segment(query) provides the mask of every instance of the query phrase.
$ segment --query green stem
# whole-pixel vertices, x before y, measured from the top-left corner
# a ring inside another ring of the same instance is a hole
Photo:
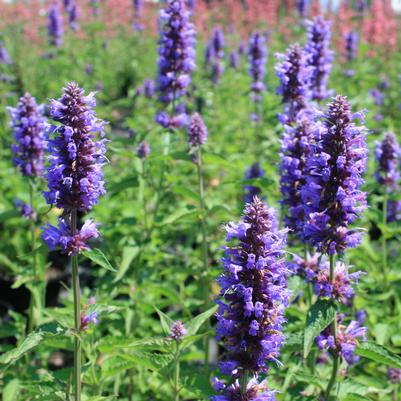
[[[330,396],[331,391],[336,381],[339,365],[339,358],[335,349],[333,355],[333,362],[332,373],[325,392],[325,399],[328,400]],[[334,262],[334,255],[330,255],[330,283],[333,283],[335,263]],[[333,321],[332,326],[332,330],[334,339],[334,343],[336,343],[337,331],[337,314],[336,314]]]
[[[179,356],[180,358],[179,346],[178,342],[176,342],[176,346],[175,365],[174,381],[175,401],[179,401],[179,394],[180,390],[179,386],[180,378],[180,365]]]
[[[393,389],[393,401],[398,401],[399,386],[398,383],[395,383]]]
[[[143,209],[144,217],[144,225],[145,237],[147,237],[148,230],[147,211],[146,203],[145,190],[145,161],[146,160],[142,159],[142,181],[141,199],[142,197],[141,201]]]
[[[244,372],[240,379],[240,383],[241,393],[245,395],[247,390],[248,380],[248,373],[246,372]]]
[[[387,277],[388,273],[387,252],[387,241],[385,236],[383,232],[382,233],[381,239],[382,247],[382,265],[383,281],[386,288],[387,288],[387,282],[388,284]],[[387,191],[386,191],[383,198],[383,213],[382,222],[383,226],[386,226],[387,222],[387,214],[388,200],[388,196]]]
[[[37,279],[37,265],[35,248],[36,248],[35,222],[32,217],[30,220],[31,246],[32,258],[32,266],[33,280],[32,284],[35,286]],[[28,319],[27,334],[31,333],[35,325],[35,299],[33,291],[31,291],[30,298],[29,312]],[[34,184],[31,179],[29,182],[29,192],[30,206],[31,210],[34,210]]]
[[[72,262],[72,281],[74,301],[74,327],[75,331],[74,342],[74,401],[81,401],[81,358],[82,350],[80,336],[80,289],[78,267],[78,255],[74,254],[71,258]],[[76,234],[77,230],[77,210],[73,209],[71,212],[71,231],[73,237]]]

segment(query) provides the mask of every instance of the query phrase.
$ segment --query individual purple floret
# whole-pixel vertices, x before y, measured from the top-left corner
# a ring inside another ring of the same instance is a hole
[[[344,44],[345,52],[345,57],[347,62],[351,62],[352,61],[357,57],[359,41],[359,36],[357,31],[351,30],[344,35],[344,39],[345,45]]]
[[[358,279],[364,273],[360,271],[352,273],[348,273],[348,268],[342,261],[338,261],[335,266],[332,280],[330,280],[330,268],[328,263],[322,264],[316,275],[312,280],[314,292],[319,297],[327,297],[345,304],[353,298],[354,292],[352,285],[357,283]]]
[[[191,147],[198,147],[206,143],[208,135],[208,132],[206,127],[201,116],[196,112],[191,118],[190,123],[187,130],[188,136],[188,142]]]
[[[285,231],[279,231],[275,210],[270,208],[256,196],[253,201],[245,206],[242,220],[237,224],[231,223],[226,226],[227,236],[227,243],[234,239],[236,243],[225,247],[225,257],[222,259],[224,270],[217,280],[221,288],[218,313],[216,315],[218,320],[217,329],[217,339],[222,340],[227,351],[227,355],[220,365],[220,369],[223,374],[239,377],[245,374],[257,374],[268,370],[266,363],[270,361],[278,362],[280,350],[284,337],[282,330],[282,326],[285,321],[284,310],[288,303],[287,277],[288,271],[283,256],[286,239]]]
[[[355,313],[355,317],[357,321],[358,321],[360,325],[364,325],[365,324],[367,315],[365,310],[364,309],[360,309]]]
[[[305,185],[301,188],[301,197],[304,203],[306,220],[303,231],[303,240],[316,247],[319,252],[333,254],[344,251],[347,247],[355,247],[361,241],[361,234],[359,230],[349,229],[349,225],[357,219],[366,207],[366,194],[359,190],[363,182],[362,175],[365,171],[368,151],[366,146],[365,133],[367,129],[363,126],[356,126],[354,122],[355,119],[364,117],[364,113],[352,113],[350,104],[345,97],[338,95],[328,105],[324,115],[323,128],[318,141],[312,148],[312,152],[306,163],[307,176]]]
[[[378,164],[378,168],[375,176],[379,184],[384,186],[387,191],[396,190],[399,188],[400,174],[401,149],[396,137],[392,132],[386,133],[382,142],[377,142],[375,149],[375,157]]]
[[[265,172],[258,162],[255,162],[251,167],[246,170],[244,179],[248,180],[253,179],[260,178],[264,177],[265,173]],[[244,192],[244,202],[247,203],[252,202],[255,196],[260,196],[260,195],[262,191],[260,188],[253,185],[245,185],[243,186]]]
[[[176,321],[172,323],[170,330],[171,330],[170,334],[170,338],[176,341],[177,342],[181,341],[184,336],[186,335],[187,331],[184,325],[181,321]]]
[[[11,65],[12,63],[12,62],[11,58],[7,49],[1,41],[0,43],[0,64]]]
[[[312,76],[314,69],[308,63],[309,56],[297,43],[289,47],[285,54],[277,54],[276,56],[281,61],[275,66],[276,73],[280,81],[280,85],[277,89],[277,94],[281,95],[283,103],[286,105],[285,114],[281,116],[281,120],[286,123],[291,123],[295,121],[298,113],[302,110],[308,108],[308,102],[311,96],[310,87]]]
[[[89,211],[98,200],[99,196],[105,193],[103,178],[102,167],[105,161],[104,130],[105,122],[96,118],[94,110],[96,103],[94,92],[86,96],[83,91],[74,81],[67,85],[60,100],[51,100],[50,116],[61,125],[51,126],[49,131],[56,136],[50,142],[50,149],[51,153],[47,176],[49,191],[44,194],[48,204],[54,204],[58,207],[68,212],[74,209],[83,212]],[[96,135],[100,135],[101,139],[95,140]]]
[[[87,243],[90,240],[94,238],[98,238],[99,234],[96,224],[90,219],[86,220],[81,229],[74,235],[71,234],[72,230],[68,223],[64,219],[59,219],[59,223],[58,228],[49,224],[45,226],[42,235],[42,240],[46,243],[50,250],[60,249],[63,254],[74,255],[79,253],[82,251],[90,249]]]
[[[263,83],[266,71],[267,53],[266,40],[265,35],[258,32],[252,33],[249,43],[248,53],[249,69],[249,73],[252,79],[251,89],[250,87],[253,101],[257,103],[261,101],[262,99],[261,95],[266,89],[264,82]]]
[[[332,325],[329,326],[315,339],[320,349],[329,350],[333,350],[349,364],[356,362],[355,361],[354,356],[354,352],[359,341],[366,341],[366,327],[361,327],[357,321],[351,321],[348,326],[343,325],[340,317],[337,331],[336,340],[332,334]]]
[[[221,394],[212,396],[211,400],[214,401],[275,401],[276,399],[275,395],[275,391],[268,390],[265,380],[260,383],[254,378],[249,381],[245,390],[241,389],[238,379],[233,384],[229,385],[224,384],[223,382],[216,378],[213,378],[213,386],[214,390]]]
[[[158,66],[157,89],[159,93],[159,98],[166,106],[175,104],[179,99],[187,94],[187,90],[191,82],[191,77],[190,75],[195,68],[195,32],[193,24],[189,21],[190,15],[184,4],[183,0],[167,0],[165,9],[161,10],[159,22],[160,39],[159,44],[159,57]],[[169,120],[173,118],[177,110],[172,110],[171,116],[167,116]],[[169,122],[163,125],[172,127],[172,124]],[[159,123],[159,115],[155,120]]]
[[[328,96],[327,85],[328,78],[332,67],[332,63],[334,56],[334,52],[329,49],[331,34],[331,22],[324,20],[320,15],[307,22],[307,43],[305,47],[305,51],[308,55],[309,65],[313,67],[312,77],[311,81],[312,99],[318,101],[323,100]]]
[[[137,156],[142,159],[146,159],[149,155],[151,151],[151,149],[147,141],[142,141],[138,146],[136,150]]]
[[[293,261],[290,265],[293,271],[297,274],[303,278],[308,282],[311,282],[315,278],[317,274],[320,269],[321,261],[320,262],[321,257],[321,253],[314,253],[313,255],[307,254],[305,259],[298,255],[294,255]]]
[[[44,106],[37,104],[35,99],[27,92],[19,101],[16,108],[9,108],[11,119],[11,125],[15,142],[12,146],[12,150],[14,157],[14,163],[19,169],[22,175],[32,177],[41,175],[44,167],[44,154],[47,144],[47,136],[45,132],[47,128],[47,124],[44,115]]]
[[[389,367],[387,373],[388,373],[388,377],[391,383],[396,384],[400,383],[401,381],[401,369],[395,368],[393,368]]]
[[[210,71],[210,75],[213,83],[216,84],[218,83],[224,71],[224,63],[223,65],[225,42],[224,33],[221,28],[215,27],[212,32],[211,37],[206,49],[205,57],[205,61],[206,65]]]
[[[302,234],[305,218],[303,202],[301,196],[301,190],[306,182],[306,164],[311,154],[311,148],[318,138],[320,134],[319,125],[313,122],[313,118],[306,112],[299,112],[294,125],[285,125],[281,141],[281,149],[280,156],[281,162],[279,167],[280,181],[280,190],[282,195],[282,199],[281,203],[286,210],[284,217],[284,225],[298,235]]]
[[[32,208],[32,206],[23,202],[19,199],[15,199],[14,203],[16,207],[20,212],[23,217],[29,220],[31,220],[35,221],[37,217],[36,211]]]
[[[297,9],[300,17],[304,18],[306,17],[308,12],[309,2],[308,0],[297,0],[296,3]]]
[[[48,17],[48,34],[50,38],[50,44],[54,46],[59,47],[63,44],[63,24],[61,12],[60,7],[58,0],[54,0],[49,8]]]

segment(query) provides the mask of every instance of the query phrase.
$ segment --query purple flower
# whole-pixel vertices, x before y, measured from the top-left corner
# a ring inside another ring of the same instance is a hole
[[[351,62],[353,60],[357,57],[359,41],[359,36],[357,31],[350,30],[344,35],[345,49],[345,55],[347,62]]]
[[[230,60],[230,65],[233,69],[237,69],[236,70],[240,68],[240,60],[239,53],[236,51],[232,51],[229,56]]]
[[[401,201],[399,200],[388,200],[387,209],[387,222],[393,222],[400,221],[401,219]]]
[[[282,196],[282,205],[286,208],[286,212],[284,216],[284,224],[296,234],[301,234],[303,230],[305,220],[304,207],[301,195],[301,190],[306,183],[307,171],[306,167],[307,161],[311,155],[311,149],[320,135],[319,125],[313,122],[313,118],[306,112],[299,112],[296,118],[295,125],[284,125],[285,130],[281,140],[281,148],[280,157],[281,161],[279,169],[280,177],[280,188]]]
[[[44,153],[47,143],[47,136],[45,132],[47,128],[46,120],[44,117],[44,105],[37,105],[35,98],[27,92],[19,101],[16,108],[9,108],[11,119],[11,125],[15,142],[12,146],[12,151],[14,155],[14,163],[19,169],[22,175],[32,177],[41,175],[44,167]]]
[[[76,0],[72,0],[69,5],[67,9],[68,15],[68,23],[70,28],[75,31],[79,28],[79,24],[78,22],[79,16],[79,12]]]
[[[223,62],[224,55],[225,41],[224,34],[221,28],[215,27],[212,32],[211,37],[206,49],[205,59],[206,65],[210,69],[212,82],[217,85],[224,71],[224,67]]]
[[[251,88],[252,97],[254,102],[261,102],[261,93],[265,91],[266,89],[264,82],[263,83],[266,71],[267,53],[266,40],[265,35],[258,32],[254,32],[251,36],[249,43],[248,53],[249,69],[249,73],[252,79]]]
[[[0,44],[0,64],[10,65],[13,64],[11,58],[7,49],[1,41]]]
[[[400,175],[401,149],[396,137],[392,132],[386,133],[382,142],[376,142],[375,155],[378,165],[378,169],[375,175],[379,184],[385,186],[387,191],[392,190],[397,190],[399,185]]]
[[[145,96],[149,99],[153,97],[155,92],[155,81],[151,79],[147,79],[144,81],[143,88],[143,92]]]
[[[201,117],[197,112],[191,118],[190,123],[188,127],[188,142],[191,147],[197,147],[202,145],[206,143],[208,135],[207,129]]]
[[[362,341],[366,341],[366,327],[361,327],[357,321],[351,321],[348,326],[343,325],[340,316],[336,338],[335,339],[332,333],[332,326],[327,327],[316,339],[316,341],[320,349],[333,350],[349,364],[355,362],[354,356],[354,352],[358,343],[358,338]]]
[[[306,163],[307,176],[305,184],[301,189],[301,197],[304,203],[304,211],[306,218],[303,231],[303,240],[316,247],[319,252],[332,254],[344,251],[348,247],[353,247],[360,243],[361,233],[348,227],[360,216],[366,206],[366,199],[365,194],[359,190],[363,182],[362,175],[365,171],[368,150],[365,141],[365,134],[366,128],[362,126],[356,126],[353,120],[363,117],[363,113],[352,114],[351,105],[343,96],[339,95],[328,106],[325,114],[320,137],[316,144],[312,146],[312,152]]]
[[[94,92],[86,96],[83,91],[76,83],[72,82],[67,85],[60,100],[51,100],[50,114],[52,118],[60,124],[49,129],[50,133],[55,135],[54,139],[50,140],[50,164],[48,168],[47,176],[49,191],[44,193],[48,204],[54,204],[58,207],[68,212],[74,209],[83,212],[89,211],[98,200],[99,196],[105,193],[102,170],[102,166],[105,161],[104,128],[105,122],[97,119],[93,109],[96,104]],[[96,135],[100,133],[102,139],[95,140]]]
[[[176,341],[176,342],[180,342],[185,335],[186,335],[187,331],[184,325],[181,321],[176,321],[172,323],[171,327],[170,338]]]
[[[245,175],[245,179],[247,180],[259,178],[264,177],[265,173],[265,172],[258,162],[255,162],[251,167],[246,170]],[[244,192],[244,202],[247,203],[252,202],[252,201],[256,195],[260,196],[261,192],[262,192],[260,188],[253,185],[245,185],[243,186]]]
[[[195,33],[193,24],[189,22],[190,15],[185,6],[182,0],[167,0],[166,4],[166,8],[161,10],[159,24],[160,35],[157,86],[160,100],[167,106],[171,104],[187,94],[187,89],[191,82],[191,74],[195,67]]]
[[[283,103],[286,105],[285,115],[280,118],[287,123],[291,123],[295,121],[297,114],[303,109],[308,108],[308,101],[311,95],[310,91],[310,87],[312,76],[314,69],[308,63],[310,55],[304,52],[302,48],[297,43],[289,47],[285,54],[277,54],[276,57],[281,61],[275,66],[276,73],[280,80],[280,85],[277,90],[277,94],[281,95]]]
[[[136,150],[137,156],[142,159],[146,159],[149,155],[151,151],[151,149],[149,145],[146,141],[142,141],[138,146]]]
[[[86,331],[88,328],[90,323],[96,325],[99,323],[98,314],[96,311],[91,312],[88,316],[84,310],[83,313],[81,315],[81,321],[80,330],[82,331]]]
[[[359,323],[361,325],[365,324],[366,320],[366,311],[364,309],[360,309],[355,313],[355,317],[356,319]]]
[[[387,373],[388,373],[388,377],[391,383],[396,384],[401,382],[401,369],[393,368],[389,367]]]
[[[35,221],[37,217],[36,211],[32,208],[32,206],[23,202],[19,199],[15,199],[14,203],[16,207],[20,212],[23,217],[29,220],[31,220]]]
[[[307,16],[308,9],[309,5],[309,0],[297,0],[296,3],[297,8],[299,15],[299,16],[303,18]]]
[[[48,12],[48,34],[50,38],[50,44],[54,46],[59,47],[63,44],[63,23],[60,9],[60,5],[58,0],[54,0],[51,5]]]
[[[85,66],[85,70],[84,70],[86,75],[92,75],[93,73],[93,64],[87,63]]]
[[[275,211],[256,197],[246,205],[242,221],[237,224],[231,223],[226,226],[227,236],[227,242],[236,239],[235,244],[225,247],[225,256],[223,260],[224,271],[219,277],[217,281],[221,288],[219,304],[219,309],[216,315],[218,320],[217,329],[217,339],[222,340],[227,351],[226,357],[220,365],[221,372],[237,377],[247,373],[256,374],[267,371],[266,362],[273,361],[278,362],[279,352],[284,339],[282,328],[284,321],[284,310],[288,303],[287,276],[288,271],[285,262],[282,258],[286,238],[285,231],[279,231]]]
[[[98,238],[99,234],[96,224],[90,219],[85,221],[81,229],[74,235],[71,234],[71,228],[65,219],[58,219],[59,224],[58,227],[53,226],[49,224],[43,227],[42,239],[46,243],[50,250],[60,249],[62,253],[70,255],[77,254],[82,251],[90,249],[87,243],[90,239]]]
[[[334,53],[329,47],[331,34],[331,22],[324,20],[322,16],[318,16],[307,22],[307,43],[305,47],[305,51],[309,56],[309,65],[313,67],[313,71],[311,83],[312,95],[312,100],[324,100],[328,95],[326,86],[331,69]]]
[[[359,271],[352,273],[348,273],[348,268],[342,261],[338,261],[334,268],[334,272],[332,282],[330,279],[330,268],[328,263],[321,265],[319,270],[316,275],[312,280],[314,291],[318,297],[327,297],[345,304],[353,298],[354,292],[352,285],[357,283],[358,279],[364,273]]]
[[[221,394],[212,396],[211,400],[214,401],[275,401],[276,399],[275,395],[275,391],[268,390],[267,386],[265,381],[259,383],[257,379],[253,378],[247,383],[247,387],[243,390],[240,385],[238,379],[232,384],[227,386],[222,382],[218,379],[214,378],[213,386],[215,391]]]
[[[290,266],[294,272],[305,279],[310,282],[315,278],[317,274],[320,269],[321,259],[321,253],[316,253],[312,255],[308,254],[305,259],[298,255],[294,255],[294,259]]]
[[[385,96],[381,90],[377,88],[372,88],[374,89],[369,90],[369,95],[373,98],[374,102],[375,105],[379,107],[383,105],[385,98]]]

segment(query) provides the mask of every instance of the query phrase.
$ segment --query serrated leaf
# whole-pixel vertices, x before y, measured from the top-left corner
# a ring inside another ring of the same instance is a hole
[[[204,323],[217,311],[218,307],[219,306],[214,306],[208,310],[198,315],[194,318],[188,323],[186,324],[187,334],[188,336],[192,336],[196,334],[202,325]]]
[[[104,268],[109,271],[116,272],[116,271],[112,266],[106,257],[100,249],[96,248],[85,251],[81,253],[96,264]]]
[[[142,350],[151,351],[155,351],[170,352],[170,350],[172,343],[168,338],[161,338],[157,337],[140,340],[130,339],[126,337],[120,337],[116,338],[112,337],[103,340],[99,346],[99,350],[102,352],[110,352],[117,351],[123,349],[128,349],[132,348],[139,351]]]
[[[162,327],[165,334],[170,334],[170,331],[173,320],[163,312],[156,307],[154,307],[159,316]]]
[[[124,360],[136,362],[137,365],[143,366],[151,370],[155,370],[156,371],[161,369],[169,365],[174,358],[173,354],[157,354],[149,352],[133,352],[129,354],[124,354],[120,355]]]
[[[188,209],[181,209],[171,214],[158,225],[161,226],[171,224],[178,220],[192,215],[199,214],[199,210],[195,209],[190,210]]]
[[[123,249],[121,261],[117,274],[114,280],[113,281],[114,283],[122,279],[128,270],[134,258],[138,255],[139,249],[138,247],[134,246],[127,246],[123,248]]]
[[[394,353],[389,350],[383,346],[367,341],[368,342],[363,342],[358,345],[356,349],[356,354],[376,362],[392,367],[396,368],[401,369],[401,357]]]
[[[336,313],[336,308],[333,302],[326,300],[320,299],[313,305],[311,307],[307,314],[306,323],[304,333],[304,358],[307,357],[312,347],[314,341],[317,336],[334,320]]]

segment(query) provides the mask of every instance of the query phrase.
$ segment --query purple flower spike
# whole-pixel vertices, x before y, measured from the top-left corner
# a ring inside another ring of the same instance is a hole
[[[395,190],[399,189],[401,153],[401,149],[396,137],[392,132],[387,132],[382,142],[376,142],[375,155],[378,166],[378,170],[375,175],[379,184],[384,186],[387,191]]]
[[[224,57],[225,40],[223,31],[219,27],[215,27],[212,32],[211,38],[206,49],[205,59],[206,65],[210,68],[212,82],[217,85],[224,71],[223,59]]]
[[[14,163],[19,168],[22,175],[32,177],[41,176],[44,166],[44,152],[47,145],[47,137],[45,132],[47,128],[46,120],[44,117],[44,105],[37,105],[35,98],[27,93],[21,97],[16,108],[9,108],[11,119],[11,125],[14,136],[15,144],[11,145],[14,156]]]
[[[146,159],[149,155],[151,153],[151,149],[149,145],[146,141],[142,141],[138,146],[136,150],[137,156],[142,159]]]
[[[309,0],[297,0],[296,3],[297,9],[300,17],[304,18],[307,16],[309,5]]]
[[[349,225],[357,219],[366,207],[366,194],[359,190],[363,182],[362,175],[365,171],[368,152],[365,141],[366,128],[362,126],[356,126],[352,120],[363,117],[363,113],[352,114],[351,105],[344,97],[339,95],[328,106],[324,117],[323,128],[318,141],[312,148],[311,155],[307,161],[306,166],[307,176],[305,184],[301,190],[301,197],[304,203],[304,211],[306,218],[303,231],[303,240],[316,247],[319,252],[333,254],[344,251],[347,247],[354,247],[360,243],[361,235],[357,230],[350,229]]]
[[[50,140],[50,164],[47,175],[49,191],[44,194],[48,204],[54,204],[59,208],[69,211],[73,209],[83,212],[89,211],[98,201],[98,197],[105,193],[103,178],[102,167],[105,161],[104,130],[105,122],[97,119],[93,109],[96,103],[94,92],[86,96],[76,83],[72,82],[64,89],[64,95],[58,100],[51,100],[50,117],[61,124],[50,128],[50,133],[55,134],[54,139]],[[96,134],[100,134],[102,139],[95,140]]]
[[[229,58],[230,56],[230,65],[233,69],[238,70],[240,67],[240,59],[239,54],[237,51],[233,51],[232,53],[231,51]]]
[[[255,196],[252,202],[246,205],[242,221],[237,224],[231,223],[226,227],[228,243],[235,238],[235,244],[225,247],[225,256],[223,260],[224,271],[219,277],[217,281],[221,288],[218,312],[217,339],[222,340],[227,351],[227,355],[225,359],[220,365],[221,372],[236,377],[249,373],[255,375],[268,370],[266,363],[270,361],[278,362],[279,352],[284,339],[282,328],[284,321],[284,310],[288,303],[289,292],[286,287],[288,271],[285,262],[282,258],[286,238],[285,231],[279,231],[275,210],[269,207]]]
[[[167,106],[175,102],[180,98],[186,95],[189,86],[191,82],[191,74],[195,68],[195,32],[193,24],[189,21],[190,13],[186,8],[183,0],[167,0],[165,9],[161,10],[159,24],[160,35],[157,86],[160,101]],[[173,123],[169,123],[171,128]]]
[[[260,102],[262,99],[260,94],[266,90],[264,82],[263,83],[266,72],[267,51],[265,35],[255,31],[252,35],[249,42],[248,54],[249,68],[249,73],[252,79],[251,89],[252,97],[254,102]]]
[[[202,145],[206,143],[208,135],[207,129],[201,117],[197,112],[191,118],[190,123],[188,129],[188,142],[191,147],[197,147]]]
[[[265,172],[258,162],[255,162],[251,167],[246,170],[245,175],[245,179],[250,180],[248,179],[252,179],[264,177],[265,173]],[[262,190],[258,187],[251,185],[245,185],[243,186],[244,192],[244,202],[246,203],[251,203],[255,196],[260,196]]]
[[[308,102],[311,94],[310,87],[313,71],[313,67],[308,64],[309,56],[298,44],[290,46],[284,55],[280,53],[276,55],[280,62],[275,66],[276,73],[280,81],[280,85],[277,90],[277,94],[282,95],[282,100],[286,107],[284,116],[280,119],[287,123],[291,123],[295,121],[297,114],[303,109],[308,108]]]
[[[0,44],[0,64],[11,65],[13,64],[11,58],[7,49],[1,41]]]
[[[352,30],[348,32],[347,32],[344,37],[345,46],[345,55],[347,62],[351,62],[353,60],[357,57],[359,41],[359,37],[358,32]]]
[[[186,335],[187,331],[184,325],[181,321],[176,321],[172,323],[171,328],[170,338],[178,342],[180,342],[185,335]]]
[[[54,46],[59,47],[63,44],[63,24],[59,1],[55,0],[51,5],[48,12],[48,34],[50,38],[50,44]]]
[[[68,22],[70,29],[71,29],[75,31],[79,28],[78,18],[79,20],[79,13],[78,6],[76,0],[74,0],[70,2],[70,4],[67,9],[68,15]]]
[[[305,51],[309,56],[309,65],[313,67],[312,82],[311,80],[312,98],[314,100],[324,100],[328,95],[326,86],[331,69],[334,53],[329,47],[331,35],[331,22],[324,20],[320,15],[312,20],[307,22],[307,43],[305,47]]]

